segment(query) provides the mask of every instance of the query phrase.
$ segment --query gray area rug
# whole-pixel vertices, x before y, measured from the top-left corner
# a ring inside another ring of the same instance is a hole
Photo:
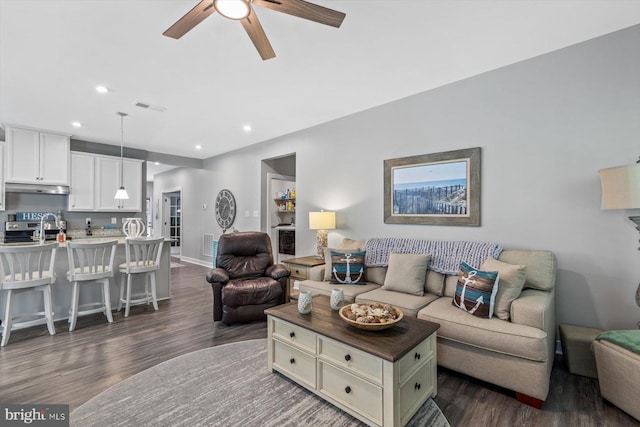
[[[307,426],[365,426],[361,422],[281,375],[267,371],[267,357],[266,338],[234,343],[196,351],[171,359],[137,374],[113,386],[71,412],[70,421],[71,426],[190,426],[294,427]],[[429,399],[407,425],[413,427],[423,426],[448,427],[448,423],[433,400]]]

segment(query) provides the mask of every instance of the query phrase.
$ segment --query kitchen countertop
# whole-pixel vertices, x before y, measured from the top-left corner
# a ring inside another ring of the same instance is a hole
[[[126,236],[115,236],[111,237],[103,236],[88,236],[79,238],[77,237],[70,240],[73,242],[85,242],[90,241],[93,243],[101,243],[110,241],[117,240],[119,245],[124,244],[126,239]],[[39,242],[30,242],[10,243],[6,243],[0,242],[0,246],[30,246],[39,245]],[[66,242],[62,243],[58,242],[60,248],[66,248]],[[163,240],[166,242],[170,242],[176,239],[166,238]],[[51,241],[47,241],[44,243],[52,243],[56,242],[52,240]]]

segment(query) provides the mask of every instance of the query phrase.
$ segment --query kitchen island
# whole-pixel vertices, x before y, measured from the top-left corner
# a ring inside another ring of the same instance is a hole
[[[55,266],[56,280],[52,288],[52,297],[54,316],[54,321],[68,319],[72,295],[72,284],[67,280],[68,262],[66,243],[59,243],[56,255]],[[111,281],[110,292],[112,310],[117,308],[121,278],[118,266],[126,262],[125,237],[89,237],[87,238],[74,238],[72,242],[104,242],[112,240],[118,240],[115,256],[114,265],[115,274]],[[170,245],[171,239],[166,239],[162,251],[159,270],[156,275],[157,300],[170,299]],[[43,310],[43,302],[41,296],[32,292],[14,295],[13,314],[38,312]],[[97,284],[84,284],[80,286],[79,305],[102,301],[101,285]],[[6,296],[4,292],[0,292],[0,319],[4,320],[4,312]],[[134,293],[138,293],[143,287],[143,277],[134,277]],[[13,246],[26,245],[30,246],[38,243],[26,243],[22,244],[5,244]]]

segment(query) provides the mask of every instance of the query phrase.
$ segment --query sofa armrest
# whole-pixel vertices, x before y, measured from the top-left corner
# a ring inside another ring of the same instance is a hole
[[[534,327],[538,329],[546,331],[549,335],[554,336],[555,322],[555,299],[554,291],[543,291],[532,289],[525,289],[517,299],[512,302],[510,314],[512,323]]]
[[[289,277],[290,271],[282,264],[274,264],[270,266],[265,270],[265,275],[270,277],[276,280],[283,278]]]
[[[206,279],[210,284],[219,283],[226,284],[229,280],[229,275],[227,271],[221,268],[214,268],[207,274]]]
[[[325,265],[319,265],[317,266],[311,267],[309,270],[309,275],[308,279],[310,280],[319,281],[324,281]]]

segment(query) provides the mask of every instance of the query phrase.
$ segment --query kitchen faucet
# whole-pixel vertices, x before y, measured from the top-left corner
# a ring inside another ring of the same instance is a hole
[[[56,225],[59,229],[60,225],[60,224],[58,216],[52,213],[46,213],[42,215],[40,225],[40,229],[39,244],[43,245],[45,242],[45,233],[46,235],[44,228],[44,220],[50,216],[52,216],[55,220]]]

